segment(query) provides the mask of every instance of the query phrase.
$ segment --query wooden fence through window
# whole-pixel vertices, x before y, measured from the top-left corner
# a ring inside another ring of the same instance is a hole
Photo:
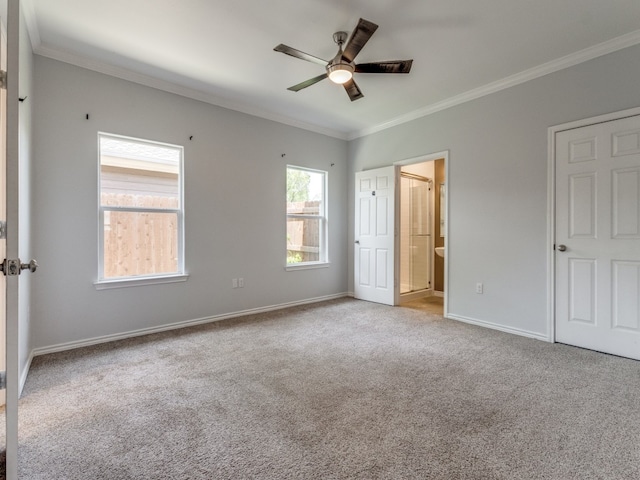
[[[287,221],[287,263],[296,263],[316,261],[320,261],[320,224],[321,220],[317,218],[304,219],[296,218],[289,218]],[[287,213],[294,214],[319,215],[320,201],[309,201],[305,202],[287,202]]]
[[[178,272],[178,214],[173,212],[126,212],[107,210],[104,214],[104,278],[173,273]],[[163,196],[151,196],[109,193],[102,193],[101,198],[102,206],[133,206],[145,208],[175,209],[179,208],[178,198]]]

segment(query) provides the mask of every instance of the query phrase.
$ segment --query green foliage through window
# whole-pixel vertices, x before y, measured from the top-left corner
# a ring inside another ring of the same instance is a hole
[[[287,168],[287,202],[303,202],[308,200],[309,186],[311,177],[309,173],[298,169]]]

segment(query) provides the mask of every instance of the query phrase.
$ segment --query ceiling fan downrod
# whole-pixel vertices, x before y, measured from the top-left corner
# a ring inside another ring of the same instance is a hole
[[[345,61],[343,57],[343,47],[348,37],[348,32],[340,31],[333,34],[334,43],[338,44],[339,48],[338,52],[334,58],[327,64],[326,69],[330,80],[338,84],[344,84],[349,81],[352,77],[355,69],[353,63]]]

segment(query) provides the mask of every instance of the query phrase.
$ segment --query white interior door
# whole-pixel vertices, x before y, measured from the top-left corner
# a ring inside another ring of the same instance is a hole
[[[6,220],[6,123],[7,117],[6,89],[0,87],[0,220]],[[0,274],[0,371],[6,371],[6,323],[5,319],[6,311],[6,280],[4,275]],[[0,71],[7,71],[7,43],[6,30],[4,22],[0,22]],[[0,237],[0,263],[6,256],[6,239]],[[0,390],[0,405],[5,406],[6,402],[6,394],[5,390]],[[6,12],[1,12],[1,18],[6,18]]]
[[[6,114],[6,90],[0,87],[0,220],[6,219]],[[6,309],[6,283],[4,275],[0,274],[0,371],[6,372],[6,326],[5,317]],[[0,71],[6,71],[6,31],[3,20],[0,24]],[[6,257],[6,240],[0,237],[0,261]],[[6,410],[6,390],[0,390],[0,404]],[[6,463],[0,467],[0,478],[6,478]],[[6,420],[0,426],[4,431],[8,433]],[[6,439],[4,444],[0,444],[0,448],[6,453]],[[6,19],[6,11],[0,13],[2,19]]]
[[[5,163],[0,175],[5,186],[2,193],[5,206],[7,228],[4,257],[0,258],[0,262],[5,258],[18,259],[18,205],[19,163],[18,159],[19,143],[19,69],[19,0],[8,0],[7,11],[0,12],[1,19],[6,21],[6,55],[2,54],[4,69],[7,73],[6,94],[2,96],[2,115],[4,119],[2,125],[2,136],[4,143],[1,148],[5,153]],[[5,299],[5,306],[6,400],[6,478],[12,480],[17,478],[18,447],[18,400],[19,396],[18,323],[18,275],[5,277],[4,290],[0,293]],[[18,265],[17,272],[21,271]]]
[[[556,133],[555,145],[556,175],[556,341],[640,360],[640,115],[621,119]]]
[[[394,306],[395,290],[395,201],[396,167],[391,166],[378,169],[356,173],[355,237],[354,294],[355,298]]]

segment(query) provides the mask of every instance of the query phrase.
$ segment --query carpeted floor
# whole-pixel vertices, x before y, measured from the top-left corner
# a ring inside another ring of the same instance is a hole
[[[515,336],[443,319],[438,303],[418,301],[405,308],[341,299],[35,358],[20,403],[20,479],[452,479],[640,479],[640,362]]]

